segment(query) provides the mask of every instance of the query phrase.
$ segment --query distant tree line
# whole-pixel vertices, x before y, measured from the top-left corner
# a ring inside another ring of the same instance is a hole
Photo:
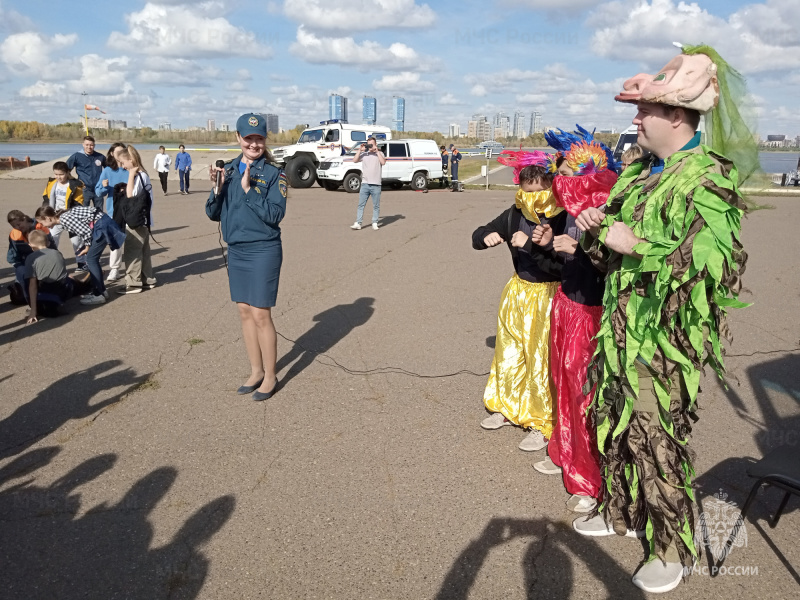
[[[136,143],[207,143],[226,144],[235,143],[236,137],[235,132],[198,130],[186,131],[155,130],[149,127],[123,129],[90,129],[90,133],[100,142],[122,141]],[[31,121],[14,121],[0,120],[0,142],[25,142],[29,141],[44,142],[78,142],[83,138],[85,131],[82,123],[67,123],[52,125]],[[472,147],[483,141],[475,138],[451,138],[439,132],[393,131],[392,137],[397,138],[434,139],[438,145],[456,144],[461,147]],[[296,142],[305,128],[305,124],[298,124],[293,128],[277,134],[269,133],[267,141],[270,146],[291,144]],[[507,148],[519,147],[520,143],[526,148],[547,146],[543,133],[538,133],[524,138],[506,138],[497,140]],[[596,134],[595,138],[612,147],[616,144],[619,134]]]

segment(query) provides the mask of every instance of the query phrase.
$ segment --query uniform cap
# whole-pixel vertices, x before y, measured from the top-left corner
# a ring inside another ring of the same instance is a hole
[[[266,120],[263,116],[252,113],[248,113],[239,117],[236,124],[236,130],[240,135],[242,137],[255,134],[267,138]]]

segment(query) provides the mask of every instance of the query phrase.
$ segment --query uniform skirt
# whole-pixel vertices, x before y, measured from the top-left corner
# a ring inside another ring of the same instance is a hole
[[[242,303],[261,308],[269,308],[275,306],[277,297],[280,272],[282,261],[282,248],[281,241],[263,244],[236,244],[228,246],[228,269],[231,298],[234,302]]]

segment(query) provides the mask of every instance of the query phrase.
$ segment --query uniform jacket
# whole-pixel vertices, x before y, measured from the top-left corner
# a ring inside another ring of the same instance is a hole
[[[241,186],[242,175],[239,170],[242,154],[226,165],[224,183],[218,196],[213,188],[206,204],[206,214],[212,221],[220,221],[223,238],[228,245],[257,242],[267,242],[280,241],[280,223],[284,216],[286,208],[287,182],[283,171],[270,163],[263,157],[253,162],[250,168],[250,190],[246,195]]]

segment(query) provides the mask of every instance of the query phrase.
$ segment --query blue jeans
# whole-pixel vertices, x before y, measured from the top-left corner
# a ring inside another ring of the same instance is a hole
[[[356,222],[361,223],[364,211],[368,198],[372,195],[373,213],[372,223],[378,223],[380,211],[380,207],[381,185],[375,184],[369,184],[362,182],[359,194],[359,202]]]
[[[185,170],[180,168],[179,172],[180,192],[186,191],[187,193],[189,190],[189,180],[190,170],[188,169]]]

